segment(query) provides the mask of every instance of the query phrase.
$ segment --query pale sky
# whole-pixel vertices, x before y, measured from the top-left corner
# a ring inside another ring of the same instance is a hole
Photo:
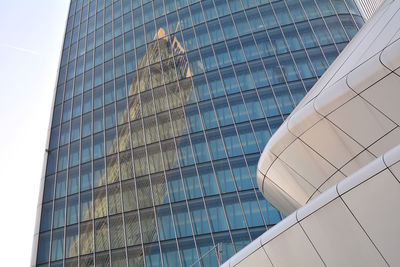
[[[40,178],[42,174],[43,159],[45,148],[51,107],[69,4],[69,0],[0,0],[0,172],[0,266],[30,266],[31,252],[35,221]]]

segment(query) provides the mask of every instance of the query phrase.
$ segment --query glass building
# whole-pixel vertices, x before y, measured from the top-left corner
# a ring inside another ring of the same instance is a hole
[[[32,266],[190,266],[217,266],[216,245],[222,243],[222,261],[226,260],[281,219],[281,214],[267,202],[258,190],[256,180],[256,166],[261,152],[269,138],[365,22],[353,0],[228,0],[113,0],[71,0],[49,133],[45,170],[43,174],[32,260]]]

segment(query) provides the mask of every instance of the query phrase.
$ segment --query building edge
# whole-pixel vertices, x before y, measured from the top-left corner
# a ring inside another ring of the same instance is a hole
[[[43,160],[41,178],[40,177],[39,194],[37,200],[36,214],[33,238],[32,241],[31,260],[30,267],[36,267],[37,254],[39,242],[40,222],[41,218],[42,204],[45,180],[48,154],[48,149],[50,142],[50,136],[55,104],[55,99],[57,88],[58,79],[60,70],[59,65],[60,67],[62,57],[62,53],[66,35],[67,26],[69,15],[71,8],[71,0],[70,0],[67,15],[65,19],[64,27],[63,36],[61,44],[57,67],[57,72],[55,76],[53,93],[50,111],[48,128],[45,146],[45,150],[43,154]]]

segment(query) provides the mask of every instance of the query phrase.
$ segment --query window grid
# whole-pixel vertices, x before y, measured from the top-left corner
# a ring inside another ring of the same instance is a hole
[[[143,264],[150,264],[157,260],[163,266],[172,266],[168,255],[174,255],[177,265],[184,265],[187,261],[174,217],[175,208],[184,203],[192,234],[186,237],[193,241],[196,259],[204,252],[203,238],[195,233],[191,208],[194,201],[201,201],[207,215],[204,222],[209,228],[208,235],[214,246],[223,234],[227,251],[232,254],[243,245],[237,238],[245,232],[247,243],[255,237],[252,233],[261,227],[266,228],[274,215],[262,211],[266,203],[257,192],[257,186],[254,182],[254,161],[260,153],[265,143],[255,126],[264,123],[269,136],[300,100],[293,90],[305,93],[329,64],[327,52],[334,57],[364,22],[349,2],[339,7],[329,0],[321,2],[311,1],[298,1],[305,18],[297,21],[286,1],[260,1],[255,4],[243,1],[188,1],[178,1],[173,7],[160,0],[161,5],[147,1],[142,4],[129,1],[71,0],[57,86],[46,174],[46,186],[53,186],[52,199],[43,200],[43,207],[51,205],[51,218],[42,217],[41,225],[47,220],[51,224],[41,231],[39,236],[49,236],[49,251],[42,263],[77,262],[81,265],[103,259],[113,264],[131,265],[136,259]],[[136,215],[140,243],[134,247],[139,254],[132,259],[128,242],[127,213]],[[171,240],[161,240],[157,209],[165,207],[169,210],[173,232]],[[96,248],[96,221],[105,218],[107,225],[108,251],[99,253]],[[213,223],[208,204],[214,199],[220,202],[226,230],[213,232]],[[230,227],[232,220],[223,203],[229,199],[236,199],[244,225],[237,230]],[[112,250],[113,229],[109,221],[119,215],[123,232],[122,249]],[[154,219],[156,240],[147,245],[144,241],[147,225],[143,225],[141,215],[148,210]],[[248,225],[246,196],[252,196],[263,224]],[[150,196],[150,207],[139,207],[138,179],[147,179]],[[78,254],[67,260],[67,231],[76,225]],[[217,166],[228,166],[228,175],[234,184],[232,189],[223,192],[218,176]],[[185,172],[194,169],[199,197],[191,198],[188,192]],[[183,196],[183,200],[174,200],[169,184],[170,174],[176,171]],[[104,188],[106,214],[95,216],[97,194]],[[159,174],[166,194],[162,203],[157,202],[154,181]],[[234,156],[228,155],[232,145],[224,139],[224,132],[231,131],[240,148]],[[134,208],[126,207],[124,186],[132,180]],[[314,26],[322,23],[327,28],[331,42],[320,44],[319,33]],[[143,143],[135,147],[133,122],[141,124]],[[310,29],[316,43],[310,46],[301,38],[302,26]],[[77,199],[77,223],[68,223],[72,199]],[[161,113],[165,113],[172,136],[161,137],[162,120]],[[160,111],[155,93],[159,87],[166,98],[166,110]],[[181,154],[184,139],[188,140],[188,153],[192,159],[189,165],[182,161]],[[277,25],[267,25],[263,19],[263,10],[271,10]],[[63,222],[55,224],[56,203],[63,203]],[[53,238],[63,230],[61,259],[56,242],[53,252]],[[283,51],[275,49],[271,33],[280,33]],[[259,38],[263,36],[272,47],[272,54],[266,56]],[[90,196],[88,213],[83,214],[88,220],[82,221],[83,196]],[[198,129],[192,129],[189,108],[200,118]],[[261,19],[262,27],[252,28],[250,11]],[[247,190],[237,186],[242,172],[249,180]],[[139,174],[138,150],[143,152],[144,178]],[[227,61],[219,62],[217,46],[227,50]],[[301,45],[293,50],[287,35],[290,31]],[[164,154],[166,147],[173,145],[170,155],[176,158],[167,164]],[[153,27],[164,21],[164,33],[160,32],[154,35]],[[193,33],[195,47],[188,47],[187,39],[189,30]],[[234,107],[233,99],[237,99],[243,119],[236,120],[238,109]],[[223,32],[227,18],[232,22],[232,32]],[[110,206],[110,201],[116,201],[120,207],[115,215]],[[72,178],[76,169],[79,178],[77,193]],[[112,131],[116,134],[109,142],[113,149],[109,151],[106,136]],[[333,14],[324,14],[323,3],[333,8]],[[210,195],[207,187],[212,180],[217,189]],[[256,79],[253,66],[260,63],[262,68]],[[201,95],[197,95],[195,79],[202,83]],[[286,10],[289,20],[282,24],[282,10]],[[226,73],[231,73],[230,87],[226,86]],[[196,149],[203,149],[205,158],[200,159]],[[264,91],[272,94],[264,105]],[[147,131],[149,119],[154,120],[154,127]],[[256,148],[253,152],[245,152],[253,142]],[[101,187],[94,184],[100,171]],[[316,7],[316,14],[308,12],[309,5]],[[269,62],[275,62],[277,68],[271,72]],[[95,137],[101,141],[95,153]],[[210,107],[206,118],[202,107]],[[277,111],[271,116],[269,111],[274,105]],[[191,56],[198,53],[198,61],[193,61]],[[228,110],[223,112],[224,106],[218,103],[226,103]],[[239,129],[248,129],[242,137]],[[214,144],[222,144],[218,153]],[[236,51],[229,44],[237,42]],[[170,254],[167,244],[174,244]],[[202,141],[198,143],[193,139],[201,136]],[[311,73],[303,70],[307,63]],[[157,250],[151,249],[150,244],[156,244]],[[295,72],[290,71],[286,66],[292,66]],[[107,83],[111,94],[106,94]],[[111,188],[117,188],[111,197]],[[201,174],[205,170],[210,170],[207,175]],[[85,240],[85,236],[91,237],[91,241]],[[215,118],[215,124],[208,126]],[[237,165],[241,161],[244,167]]]

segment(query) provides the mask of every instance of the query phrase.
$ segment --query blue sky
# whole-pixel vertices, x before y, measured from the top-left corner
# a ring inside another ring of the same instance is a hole
[[[36,209],[45,148],[51,107],[68,9],[69,0],[0,0],[0,128],[0,177],[1,181],[0,190],[0,206],[1,210],[0,227],[0,257],[2,266],[29,266],[36,213]]]

